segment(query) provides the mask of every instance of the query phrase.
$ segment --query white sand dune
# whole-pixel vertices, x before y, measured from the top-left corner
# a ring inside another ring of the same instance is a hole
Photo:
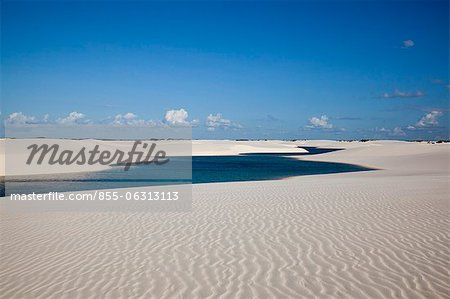
[[[298,145],[333,147],[348,149],[315,156],[302,156],[300,159],[345,162],[370,166],[381,170],[366,172],[295,177],[274,181],[223,183],[193,185],[193,211],[182,213],[98,213],[94,212],[8,213],[1,208],[1,244],[0,298],[385,298],[450,298],[449,145],[382,141],[362,143],[341,143],[328,141],[239,143],[228,141],[226,151],[223,144],[210,141],[197,141],[194,145],[194,154],[219,152],[231,154],[242,148],[279,151],[283,148],[294,148]]]
[[[57,144],[58,148],[55,153],[55,159],[60,158],[63,151],[68,150],[73,151],[73,159],[78,154],[83,147],[86,149],[85,154],[86,161],[89,159],[89,151],[94,149],[97,145],[99,152],[108,151],[113,155],[118,150],[127,154],[133,147],[134,141],[119,141],[88,139],[77,140],[63,139],[49,139],[37,138],[35,139],[0,139],[0,176],[4,176],[6,172],[8,176],[21,175],[34,175],[49,174],[72,173],[99,171],[110,168],[110,166],[97,163],[92,164],[84,163],[80,165],[76,163],[60,165],[58,163],[50,165],[48,162],[53,153],[53,149],[44,154],[43,163],[37,166],[35,165],[44,151],[39,150],[33,156],[32,149],[28,147],[34,143],[39,147],[43,145],[52,146]],[[159,149],[164,149],[168,156],[190,156],[192,152],[192,145],[190,140],[159,140],[157,141],[146,141],[147,144],[156,143],[156,148],[152,156],[152,158]],[[136,150],[143,151],[147,154],[148,149],[144,150],[140,144]],[[32,162],[30,165],[25,162],[30,158]],[[4,159],[6,154],[9,159]],[[129,157],[124,155],[124,160]],[[96,154],[96,160],[100,154]],[[137,158],[133,156],[134,161]],[[82,160],[79,157],[77,161]]]
[[[280,153],[303,152],[308,152],[298,147],[293,142],[281,141],[243,141],[221,140],[194,140],[192,143],[192,154],[196,156],[207,156],[212,155],[216,156],[223,155],[236,155],[246,153]]]

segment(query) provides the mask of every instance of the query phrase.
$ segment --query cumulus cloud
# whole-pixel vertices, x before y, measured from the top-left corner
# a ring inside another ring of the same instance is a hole
[[[383,127],[381,128],[376,127],[375,130],[376,132],[389,133],[390,131],[390,130]]]
[[[329,124],[329,119],[326,115],[322,115],[319,119],[319,117],[313,117],[309,119],[310,124],[306,127],[310,128],[329,129],[330,129],[334,126],[330,123]]]
[[[75,111],[70,113],[69,114],[67,117],[63,118],[58,118],[56,122],[60,124],[75,124],[79,123],[83,120],[85,119],[85,114],[78,112]]]
[[[243,127],[240,124],[232,122],[231,120],[223,118],[221,114],[217,113],[216,115],[210,114],[208,116],[206,120],[206,124],[207,128],[209,131],[213,131],[217,129],[228,129],[230,128],[235,129],[239,129]]]
[[[422,97],[426,94],[418,89],[416,92],[407,92],[396,89],[394,92],[390,93],[384,93],[382,97],[386,99],[395,98],[415,98]]]
[[[142,119],[139,119],[137,115],[131,112],[127,112],[129,113],[121,114],[117,114],[114,118],[112,124],[118,126],[127,125],[131,126],[144,125],[151,123],[146,121]]]
[[[391,135],[398,136],[405,136],[406,134],[403,130],[403,129],[399,127],[396,127],[392,130]]]
[[[440,111],[434,110],[424,115],[415,125],[416,127],[421,128],[431,127],[436,126],[439,124],[438,121],[439,117],[441,117],[443,113]]]
[[[402,41],[403,46],[401,47],[404,48],[410,48],[414,47],[415,43],[413,40],[409,39],[407,40]]]
[[[28,116],[24,114],[21,112],[13,112],[15,113],[11,113],[6,120],[7,123],[10,124],[17,125],[32,124],[37,122],[36,118],[33,116]]]
[[[189,125],[189,121],[187,120],[188,116],[188,112],[184,109],[180,108],[182,109],[174,110],[170,110],[166,111],[164,119],[164,122],[170,125],[176,125],[174,126],[181,125]]]
[[[137,118],[137,115],[131,112],[127,112],[129,113],[124,114],[123,118],[126,120],[133,120]]]
[[[392,129],[383,127],[380,128],[376,127],[373,131],[380,133],[384,135],[397,136],[405,136],[406,134],[402,127],[396,127]]]

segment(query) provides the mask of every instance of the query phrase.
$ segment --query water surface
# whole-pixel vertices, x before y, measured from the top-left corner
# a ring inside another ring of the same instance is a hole
[[[367,171],[371,169],[356,165],[339,163],[308,161],[296,159],[290,156],[318,154],[331,151],[329,149],[307,148],[310,153],[291,153],[249,154],[234,156],[199,156],[189,157],[181,157],[171,158],[171,167],[165,168],[152,165],[133,165],[129,171],[123,171],[123,166],[115,166],[103,171],[71,174],[45,175],[7,178],[6,187],[6,195],[13,193],[37,193],[73,191],[148,186],[170,184],[230,182],[243,181],[272,180],[296,176],[350,172]],[[5,195],[5,188],[3,184],[2,190]]]

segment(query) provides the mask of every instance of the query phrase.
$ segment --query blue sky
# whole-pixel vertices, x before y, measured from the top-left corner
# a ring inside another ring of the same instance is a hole
[[[142,125],[161,122],[176,125],[191,124],[194,138],[307,138],[346,139],[361,138],[406,139],[449,139],[449,28],[449,1],[361,1],[217,2],[102,2],[27,2],[3,1],[1,14],[2,36],[2,114],[8,125],[40,123],[82,124],[86,122],[122,125]]]

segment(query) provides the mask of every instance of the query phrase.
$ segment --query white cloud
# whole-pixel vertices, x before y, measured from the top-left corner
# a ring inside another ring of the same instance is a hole
[[[75,111],[70,113],[69,114],[67,117],[63,118],[58,118],[56,122],[60,124],[76,124],[78,123],[85,118],[85,114],[78,112]]]
[[[180,108],[182,109],[174,110],[170,110],[166,111],[164,119],[165,122],[170,125],[176,125],[174,126],[181,125],[189,125],[189,121],[187,120],[188,116],[188,112],[184,109]]]
[[[13,112],[15,113],[11,113],[6,120],[7,123],[10,124],[19,125],[28,124],[32,124],[37,122],[35,117],[33,116],[27,116],[25,115],[21,112]]]
[[[131,112],[126,113],[123,117],[126,120],[133,120],[137,118],[137,115]]]
[[[407,134],[402,130],[403,129],[399,127],[395,127],[392,131],[391,135],[398,136],[404,136]]]
[[[217,113],[216,115],[210,114],[208,116],[206,120],[206,124],[208,132],[209,131],[213,131],[218,128],[222,129],[226,129],[230,128],[235,129],[239,129],[243,127],[240,124],[232,122],[231,120],[223,118],[221,114]]]
[[[111,123],[114,125],[119,125],[117,126],[126,125],[133,126],[150,124],[151,123],[141,119],[139,119],[137,115],[131,112],[129,112],[122,115],[123,114],[117,114],[114,118],[113,122]]]
[[[407,40],[405,40],[402,42],[403,46],[402,48],[410,48],[414,47],[415,43],[413,40],[409,39]]]
[[[396,89],[394,92],[390,93],[385,93],[383,94],[383,98],[415,98],[422,97],[426,94],[418,89],[416,92],[407,92]]]
[[[437,126],[439,117],[442,116],[443,113],[440,111],[433,110],[422,117],[415,125],[417,127],[423,128]]]
[[[377,132],[381,132],[386,133],[390,132],[390,130],[383,127],[381,128],[376,127],[375,130]]]
[[[397,136],[405,136],[406,134],[404,130],[400,127],[396,127],[392,129],[388,128],[381,127],[381,128],[376,127],[374,130],[376,132],[380,133],[384,135]]]
[[[309,119],[310,125],[306,126],[309,128],[310,128],[331,129],[333,126],[330,122],[329,124],[329,119],[326,115],[322,115],[319,119],[319,117],[313,117]]]

